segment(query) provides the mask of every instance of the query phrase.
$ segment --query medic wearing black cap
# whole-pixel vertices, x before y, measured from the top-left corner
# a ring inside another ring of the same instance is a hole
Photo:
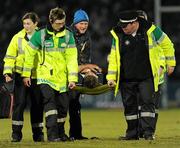
[[[107,79],[109,87],[115,87],[115,96],[117,93],[118,89],[120,89],[124,106],[124,112],[127,124],[126,136],[119,139],[124,140],[139,140],[139,123],[141,123],[143,136],[144,140],[152,140],[154,139],[153,135],[155,126],[155,97],[154,93],[158,91],[159,79],[164,73],[164,61],[160,56],[162,52],[165,57],[167,66],[167,71],[169,75],[174,71],[174,67],[176,64],[173,44],[166,34],[158,27],[146,20],[138,16],[137,11],[124,11],[119,14],[119,21],[115,27],[111,30],[112,40],[111,52],[109,56],[109,61]],[[138,106],[141,106],[141,110],[138,109]]]

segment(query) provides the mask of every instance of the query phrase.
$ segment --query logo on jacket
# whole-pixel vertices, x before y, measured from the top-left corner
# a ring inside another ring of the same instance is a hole
[[[62,47],[66,47],[68,45],[66,43],[62,43],[61,46]]]
[[[125,44],[127,47],[130,43],[130,41],[129,40],[125,40]]]
[[[55,46],[53,44],[53,42],[49,41],[45,41],[45,47],[48,47],[46,48],[50,47],[49,48]]]

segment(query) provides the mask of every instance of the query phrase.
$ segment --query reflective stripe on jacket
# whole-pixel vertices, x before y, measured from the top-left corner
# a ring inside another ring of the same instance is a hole
[[[24,37],[26,33],[24,29],[18,32],[18,33],[14,35],[7,49],[7,50],[4,60],[5,64],[4,65],[4,69],[3,74],[9,73],[12,74],[14,72],[16,72],[20,74],[22,73],[24,60],[24,48],[27,44],[27,42]]]

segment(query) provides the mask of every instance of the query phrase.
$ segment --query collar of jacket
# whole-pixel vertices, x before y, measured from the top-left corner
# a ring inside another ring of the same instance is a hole
[[[20,38],[25,38],[27,41],[27,34],[24,28],[20,31],[19,30],[19,34],[18,32]],[[34,32],[38,30],[38,27],[36,27]],[[29,40],[29,39],[28,38],[28,40]]]
[[[54,32],[54,31],[50,23],[48,23],[46,27],[47,31],[47,33],[53,36],[60,37],[61,37],[65,36],[66,32],[65,25],[63,29],[63,30],[58,32]]]
[[[25,29],[22,29],[22,30],[18,32],[18,36],[21,38],[24,38],[26,34]]]
[[[55,34],[55,33],[48,30],[47,29],[47,33],[53,36],[60,37],[61,37],[65,36],[66,32],[65,28],[64,30]]]

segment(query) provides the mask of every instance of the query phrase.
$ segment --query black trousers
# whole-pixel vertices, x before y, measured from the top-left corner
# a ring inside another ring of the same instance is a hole
[[[30,109],[30,115],[32,130],[33,134],[33,138],[34,140],[39,139],[37,138],[41,135],[43,135],[43,108],[44,110],[43,103],[43,99],[42,94],[41,94],[39,85],[37,85],[37,81],[36,79],[32,79],[31,82],[31,86],[29,91],[30,93],[31,104]]]
[[[159,114],[159,110],[162,94],[162,84],[160,84],[158,88],[158,90],[159,91],[155,92],[155,118],[154,123],[155,121],[154,126],[154,135],[155,133],[156,127]],[[143,130],[141,124],[139,124],[139,133],[140,137],[143,137]],[[139,112],[141,112],[141,106],[139,106]]]
[[[81,114],[81,105],[79,100],[80,98],[80,92],[76,91],[69,91],[69,114],[70,120],[69,118],[70,126],[69,135],[72,137],[77,138],[77,139],[82,137],[82,131]],[[97,74],[98,76],[98,83],[103,84],[104,78],[105,80],[105,75],[104,75],[101,73]],[[80,73],[78,76],[78,84],[82,85],[83,87],[83,83],[84,79],[81,75]]]
[[[69,106],[69,102],[68,93],[67,92],[61,93],[59,95],[59,92],[56,98],[56,102],[58,114],[58,120],[57,118],[58,126],[59,133],[58,133],[60,138],[62,138],[65,134],[65,130],[64,126],[67,116],[67,114]]]
[[[138,137],[139,135],[139,125],[141,125],[143,135],[148,136],[152,136],[154,132],[155,122],[155,97],[153,80],[151,79],[146,79],[146,80],[135,82],[121,82],[120,87],[121,92],[122,96],[122,100],[124,105],[124,112],[126,119],[127,125],[126,136],[129,137]],[[140,113],[138,107],[141,106],[141,108]]]
[[[72,138],[73,137],[77,138],[82,136],[82,131],[81,116],[81,105],[79,99],[80,97],[80,93],[76,91],[70,91],[69,94],[69,118],[70,116],[69,120],[70,126],[69,134]]]
[[[43,102],[45,114],[46,123],[47,133],[48,140],[52,140],[60,137],[60,135],[63,135],[65,131],[64,130],[64,125],[65,119],[67,115],[68,105],[69,101],[67,95],[67,93],[60,93],[49,86],[50,85],[44,84],[40,84],[40,89],[43,96]]]
[[[32,80],[32,84],[30,88],[24,86],[23,82],[23,78],[17,73],[15,73],[14,80],[15,80],[14,93],[14,101],[12,119],[12,130],[13,130],[12,134],[12,138],[21,139],[22,137],[22,129],[24,120],[23,115],[27,103],[27,99],[28,95],[29,95],[31,102],[30,114],[31,118],[31,122],[33,134],[33,138],[43,134],[42,130],[43,126],[43,107],[41,99],[42,99],[39,90],[38,92],[38,87],[36,84],[36,80]]]

